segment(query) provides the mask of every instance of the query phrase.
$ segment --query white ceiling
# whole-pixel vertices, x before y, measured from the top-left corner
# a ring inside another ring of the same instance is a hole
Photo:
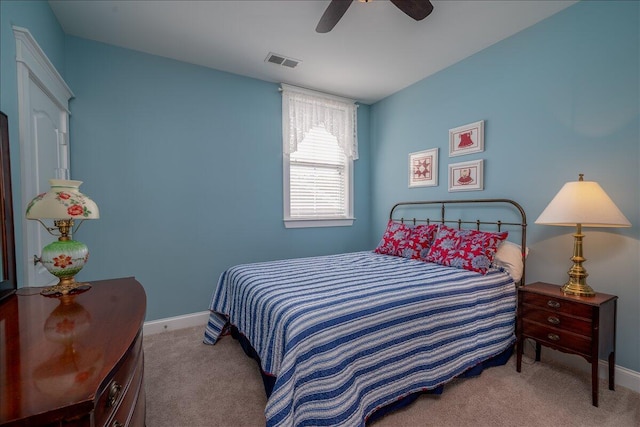
[[[324,34],[315,33],[315,28],[330,0],[176,1],[159,0],[97,1],[51,0],[50,4],[62,27],[67,34],[272,82],[282,82],[318,90],[354,99],[364,103],[373,103],[477,52],[572,5],[577,1],[504,0],[490,1],[468,0],[431,0],[435,10],[423,21],[416,22],[385,0],[362,3],[354,1],[341,20],[331,32]],[[303,62],[294,69],[264,62],[269,52],[280,54]]]

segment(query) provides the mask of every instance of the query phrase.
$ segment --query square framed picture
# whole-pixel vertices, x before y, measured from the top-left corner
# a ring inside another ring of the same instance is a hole
[[[448,190],[449,192],[458,191],[468,191],[483,190],[483,160],[475,160],[473,161],[456,163],[449,165],[448,176],[449,183]]]
[[[412,153],[409,154],[409,188],[415,187],[434,186],[438,186],[438,148],[431,149]]]
[[[484,151],[484,121],[477,121],[479,122],[472,123],[449,130],[449,157],[459,156]]]

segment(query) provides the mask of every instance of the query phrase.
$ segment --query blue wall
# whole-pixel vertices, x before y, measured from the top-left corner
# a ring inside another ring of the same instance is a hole
[[[17,279],[20,284],[23,279],[23,270],[20,266],[22,258],[22,231],[21,222],[24,214],[23,207],[27,203],[22,201],[20,187],[21,183],[19,166],[20,158],[17,83],[16,44],[12,27],[16,26],[29,29],[31,33],[64,79],[65,35],[47,2],[1,0],[0,5],[0,110],[8,116],[10,147],[10,154],[12,165],[12,180],[15,224],[16,254],[18,258]]]
[[[378,237],[375,231],[383,229],[390,205],[399,200],[422,200],[448,198],[508,197],[520,202],[528,213],[528,245],[530,250],[526,282],[538,280],[561,284],[567,279],[573,240],[571,228],[534,225],[534,221],[566,181],[576,181],[579,173],[585,173],[586,179],[599,182],[634,226],[627,229],[585,229],[585,267],[590,275],[588,281],[597,291],[618,295],[618,364],[640,372],[640,275],[639,258],[640,224],[639,43],[639,2],[593,2],[579,3],[552,17],[373,105],[371,109],[372,209],[372,243]],[[407,153],[439,147],[439,187],[409,188],[407,184]],[[448,194],[447,173],[449,163],[485,158],[485,191]],[[485,119],[485,152],[448,158],[448,129]]]
[[[370,218],[368,132],[369,106],[359,107],[360,159],[355,162],[355,226],[308,229],[285,229],[283,223],[281,103],[278,85],[73,37],[67,37],[67,81],[77,97],[71,102],[72,178],[85,181],[81,189],[98,203],[101,211],[101,220],[85,224],[77,237],[89,246],[92,258],[81,274],[86,280],[134,275],[144,285],[148,299],[147,320],[206,310],[217,279],[224,269],[237,263],[369,249]]]
[[[148,320],[205,310],[218,274],[227,266],[240,262],[368,249],[378,242],[391,205],[397,201],[442,198],[510,197],[522,203],[529,217],[529,246],[528,281],[564,282],[572,247],[571,228],[534,225],[535,219],[564,183],[576,179],[578,172],[600,183],[634,225],[628,229],[586,229],[585,252],[590,283],[596,290],[619,295],[617,364],[640,372],[640,290],[639,109],[639,2],[582,2],[370,107],[362,106],[359,111],[360,157],[356,164],[356,224],[350,228],[287,230],[282,225],[280,98],[276,85],[63,35],[47,3],[0,1],[1,46],[0,106],[10,117],[13,165],[18,160],[17,105],[15,74],[15,42],[9,25],[28,27],[77,96],[71,104],[72,177],[86,181],[81,188],[101,205],[101,219],[84,225],[77,237],[89,245],[92,256],[81,277],[87,280],[133,275],[143,283],[148,295]],[[407,188],[408,153],[435,147],[440,147],[439,187]],[[447,164],[485,158],[485,191],[448,194]],[[485,120],[485,152],[448,159],[448,129],[479,120]],[[19,169],[14,167],[14,189],[18,190]]]

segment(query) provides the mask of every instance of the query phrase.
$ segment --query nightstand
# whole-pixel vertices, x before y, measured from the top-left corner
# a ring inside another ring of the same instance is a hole
[[[539,362],[542,345],[561,351],[582,356],[591,364],[592,382],[592,404],[598,407],[598,359],[602,358],[608,361],[609,390],[614,390],[615,345],[617,296],[600,293],[596,293],[595,297],[582,297],[563,294],[559,285],[537,282],[519,288],[518,298],[517,345],[517,372],[521,371],[524,339],[529,338],[536,342],[536,351],[535,360]]]

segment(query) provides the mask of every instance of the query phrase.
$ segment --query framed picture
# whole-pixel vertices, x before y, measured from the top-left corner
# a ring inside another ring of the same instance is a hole
[[[449,192],[458,191],[466,191],[483,190],[483,160],[476,160],[472,161],[452,164],[449,165],[449,186],[448,188]]]
[[[433,148],[435,149],[426,150],[409,154],[409,187],[438,186],[438,148]]]
[[[479,122],[472,123],[449,130],[449,157],[464,155],[484,151],[484,121],[477,121]]]

